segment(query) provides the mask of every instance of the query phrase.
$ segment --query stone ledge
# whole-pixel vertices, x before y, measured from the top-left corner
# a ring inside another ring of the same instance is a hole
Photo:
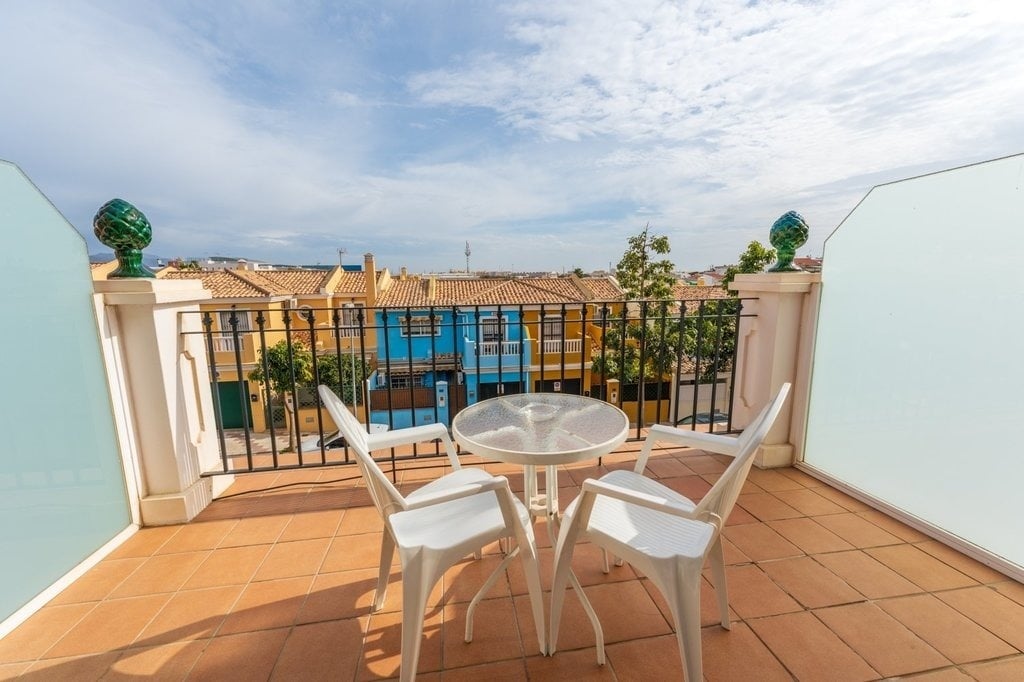
[[[164,280],[141,278],[125,278],[110,280],[98,280],[94,282],[94,291],[104,296],[105,303],[112,305],[154,305],[211,299],[212,293],[203,287],[201,280]]]
[[[212,481],[208,478],[201,478],[181,492],[144,496],[140,501],[141,520],[143,526],[153,526],[170,525],[186,523],[190,521],[212,502],[213,496]]]
[[[783,444],[769,445],[761,445],[755,455],[754,465],[761,469],[780,468],[792,466],[793,462],[794,446],[788,443]]]
[[[821,273],[790,272],[788,273],[771,273],[743,274],[737,275],[733,282],[729,285],[730,290],[741,293],[752,292],[781,293],[804,293],[809,292],[812,284],[821,282]]]

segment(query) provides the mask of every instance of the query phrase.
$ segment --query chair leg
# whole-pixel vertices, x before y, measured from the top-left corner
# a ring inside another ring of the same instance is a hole
[[[695,563],[691,566],[682,566],[678,577],[669,575],[661,575],[659,579],[654,581],[662,591],[673,617],[677,643],[686,682],[702,682],[702,664],[700,614],[700,565]]]
[[[710,549],[709,556],[709,561],[712,571],[712,576],[720,613],[720,621],[723,629],[729,630],[731,626],[729,617],[728,592],[724,560],[724,554],[720,535]]]
[[[520,556],[525,576],[537,634],[539,648],[542,655],[547,655],[549,649],[548,638],[546,634],[543,600],[543,592],[541,583],[538,558],[531,545],[527,545],[525,551],[520,551]]]
[[[676,627],[677,642],[679,646],[685,673],[685,677],[688,682],[699,682],[703,681],[702,668],[702,651],[700,617],[700,574],[698,569],[695,578],[687,580],[680,594]]]
[[[371,609],[372,612],[377,612],[383,607],[386,596],[391,565],[393,558],[395,546],[394,540],[386,528],[383,533],[379,565],[379,569],[377,585]]]
[[[548,653],[553,656],[557,647],[557,640],[560,624],[561,613],[568,584],[570,565],[573,551],[573,545],[569,544],[561,551],[556,554],[550,603],[548,637]]]
[[[609,553],[606,549],[602,549],[602,556],[603,560],[602,569],[603,573],[610,573]],[[621,567],[624,563],[624,559],[616,556],[614,559],[614,565],[617,567]]]
[[[569,585],[571,573],[571,563],[576,543],[580,535],[581,527],[589,517],[590,509],[593,503],[591,498],[587,503],[582,514],[579,508],[574,516],[563,520],[555,546],[555,551],[552,590],[551,590],[547,650],[549,655],[553,655],[556,650],[562,608],[566,591]],[[597,642],[599,663],[603,663],[603,648],[601,642]]]
[[[423,632],[426,605],[431,589],[436,581],[429,566],[430,562],[420,559],[412,561],[403,561],[402,572],[403,592],[400,682],[413,682],[416,677]]]
[[[501,574],[506,571],[509,564],[519,553],[518,547],[505,556],[499,565],[490,575],[472,599],[467,610],[465,635],[464,640],[468,643],[472,641],[473,619],[475,610],[480,601],[484,598],[486,594],[493,586]]]

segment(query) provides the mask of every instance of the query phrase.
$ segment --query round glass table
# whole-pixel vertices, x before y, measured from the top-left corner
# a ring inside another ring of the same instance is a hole
[[[534,393],[503,396],[482,401],[460,411],[453,420],[452,433],[463,448],[481,456],[526,467],[526,503],[534,514],[558,514],[557,485],[547,485],[546,494],[539,494],[537,483],[537,467],[545,467],[546,481],[556,482],[556,466],[598,457],[612,451],[625,441],[629,427],[628,417],[616,406],[590,397],[557,393]]]
[[[455,416],[451,428],[454,438],[462,448],[483,457],[524,466],[524,500],[533,517],[544,516],[554,546],[553,526],[557,524],[559,511],[557,476],[558,465],[599,457],[612,451],[625,441],[629,428],[628,417],[615,405],[584,396],[554,393],[511,394],[485,400],[465,408]],[[570,580],[595,631],[599,664],[604,662],[603,633],[599,620],[574,574],[570,570]],[[541,491],[538,484],[538,467],[544,467],[545,490]]]

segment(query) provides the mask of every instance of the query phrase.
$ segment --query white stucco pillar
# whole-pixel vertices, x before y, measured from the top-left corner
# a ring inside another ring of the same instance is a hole
[[[115,369],[127,395],[122,408],[137,467],[137,481],[142,525],[162,525],[187,522],[196,516],[231,481],[229,477],[201,477],[199,473],[220,468],[215,419],[208,370],[207,355],[202,335],[187,333],[203,331],[198,302],[211,297],[198,280],[117,279],[94,282],[96,292],[102,296],[109,323],[110,347],[117,348],[112,361],[121,365]]]
[[[745,426],[776,393],[785,381],[793,384],[790,397],[755,458],[755,465],[761,468],[789,466],[800,456],[804,433],[814,327],[821,276],[815,273],[792,273],[739,274],[729,287],[742,298],[757,298],[744,303],[744,313],[755,316],[742,318],[739,331],[736,373],[736,390],[733,408],[733,425]]]

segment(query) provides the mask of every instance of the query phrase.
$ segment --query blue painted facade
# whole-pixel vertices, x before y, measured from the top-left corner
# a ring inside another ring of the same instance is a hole
[[[524,391],[530,384],[530,343],[522,343],[525,332],[519,310],[500,310],[501,324],[499,329],[498,307],[474,308],[467,311],[439,307],[435,308],[389,308],[373,312],[378,342],[378,369],[371,378],[371,388],[398,391],[409,388],[410,380],[416,388],[434,388],[434,406],[411,409],[375,409],[371,411],[371,421],[390,424],[394,428],[437,422],[449,424],[454,413],[451,409],[452,393],[465,387],[466,405],[500,394]]]

